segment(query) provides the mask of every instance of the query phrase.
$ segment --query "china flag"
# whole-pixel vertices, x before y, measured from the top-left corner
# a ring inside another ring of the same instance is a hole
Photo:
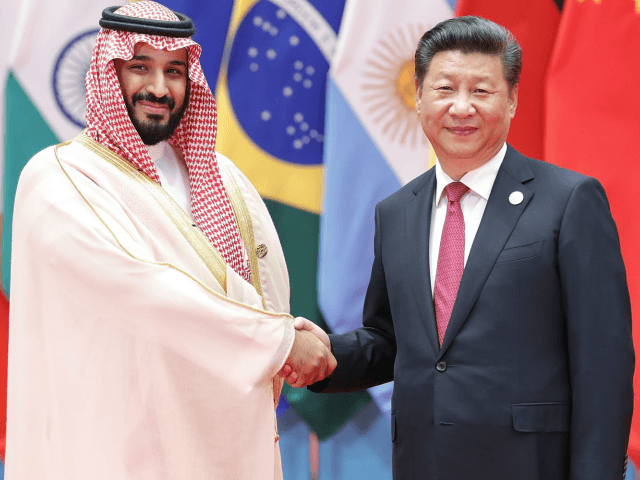
[[[594,177],[601,181],[608,195],[613,215],[619,230],[634,314],[634,334],[640,340],[640,256],[637,250],[640,243],[640,98],[638,92],[640,84],[640,0],[566,0],[548,76],[546,95],[547,106],[545,160]],[[636,464],[640,463],[640,408],[635,408],[629,450]],[[640,406],[640,375],[635,374],[636,405]],[[640,342],[636,340],[636,352]]]
[[[522,153],[533,158],[542,159],[544,152],[544,84],[560,18],[559,6],[552,0],[459,0],[455,16],[475,15],[486,18],[506,27],[515,35],[523,50],[523,67],[519,88],[517,113],[511,124],[508,141],[511,145]]]

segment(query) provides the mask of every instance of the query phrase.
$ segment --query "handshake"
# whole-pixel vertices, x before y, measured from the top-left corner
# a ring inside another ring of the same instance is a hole
[[[296,388],[305,387],[328,377],[336,368],[337,362],[331,351],[331,345],[328,335],[319,327],[312,322],[299,316],[294,322],[295,332],[294,344],[284,366],[278,373],[289,385]]]

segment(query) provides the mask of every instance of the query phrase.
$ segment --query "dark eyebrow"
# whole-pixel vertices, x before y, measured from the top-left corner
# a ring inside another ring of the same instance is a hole
[[[151,61],[151,57],[146,55],[134,55],[130,61],[132,60],[139,61]],[[169,62],[171,65],[175,65],[182,66],[187,69],[187,63],[183,61],[179,60],[173,60]]]
[[[187,63],[183,61],[179,60],[173,60],[169,62],[170,64],[175,65],[184,66],[182,67],[187,68]]]
[[[487,75],[479,74],[480,75],[475,75],[471,78],[474,84],[486,82],[489,84],[493,85],[491,76]],[[457,76],[455,74],[451,74],[444,72],[446,73],[441,73],[434,78],[433,81],[436,82],[443,80],[450,81],[455,81]]]

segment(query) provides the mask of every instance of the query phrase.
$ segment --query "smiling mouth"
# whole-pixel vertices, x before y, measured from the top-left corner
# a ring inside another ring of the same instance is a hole
[[[147,113],[155,115],[163,115],[169,111],[169,106],[165,104],[161,104],[144,101],[139,101],[138,103]]]
[[[447,130],[455,135],[463,136],[467,136],[472,134],[478,130],[478,128],[476,127],[446,127]]]

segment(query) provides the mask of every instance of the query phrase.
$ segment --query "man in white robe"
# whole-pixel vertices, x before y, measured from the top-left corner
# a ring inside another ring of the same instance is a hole
[[[20,178],[15,204],[12,262],[6,465],[7,480],[227,479],[270,480],[282,478],[275,411],[282,384],[280,376],[294,370],[305,384],[330,374],[336,364],[332,354],[309,331],[295,331],[289,311],[289,281],[282,249],[268,211],[254,188],[230,160],[214,152],[216,125],[215,103],[199,64],[200,47],[190,39],[193,29],[190,19],[147,0],[104,12],[87,80],[87,129],[73,140],[40,152],[26,166]]]

